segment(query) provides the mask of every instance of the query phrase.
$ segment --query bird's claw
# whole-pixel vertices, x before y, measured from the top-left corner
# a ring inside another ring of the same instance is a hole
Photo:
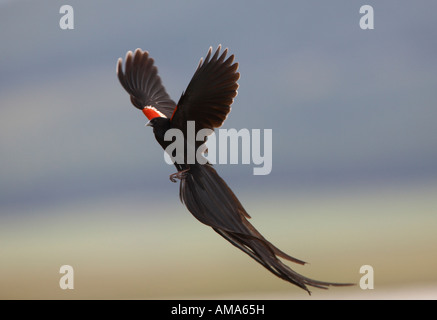
[[[187,176],[187,171],[188,173],[189,169],[184,169],[186,170],[179,171],[170,175],[169,178],[173,183],[176,183],[177,181],[176,179],[182,180],[183,179]]]

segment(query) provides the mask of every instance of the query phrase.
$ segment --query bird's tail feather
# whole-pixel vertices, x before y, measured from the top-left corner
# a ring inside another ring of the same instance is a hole
[[[308,286],[326,289],[329,286],[345,286],[350,284],[333,283],[314,280],[301,275],[291,269],[281,261],[278,257],[280,257],[299,264],[305,264],[305,262],[290,256],[277,248],[263,237],[253,226],[247,219],[249,216],[235,195],[222,178],[220,177],[212,166],[208,165],[192,165],[188,175],[181,181],[180,192],[180,196],[181,200],[192,214],[201,222],[209,226],[235,246],[243,251],[267,269],[277,276],[298,286],[310,293]]]

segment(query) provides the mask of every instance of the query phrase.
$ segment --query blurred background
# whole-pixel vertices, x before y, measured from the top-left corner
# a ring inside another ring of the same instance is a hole
[[[14,1],[0,1],[0,299],[308,299],[306,292],[279,279],[194,218],[178,200],[178,186],[167,179],[175,169],[167,165],[143,114],[132,106],[115,73],[116,60],[137,47],[150,51],[169,94],[177,101],[209,46],[224,45],[235,55],[241,75],[239,92],[224,128],[273,129],[273,169],[268,176],[253,176],[253,165],[216,165],[216,169],[232,188],[252,217],[251,222],[266,238],[291,255],[309,262],[308,266],[289,265],[298,272],[320,280],[359,283],[361,265],[373,266],[375,289],[361,291],[360,287],[314,290],[311,299],[437,298],[437,89],[437,54],[436,1],[383,1],[198,1]],[[374,6],[375,30],[361,30],[359,8],[365,4]],[[59,268],[66,264],[74,267],[74,290],[59,289]],[[59,8],[66,3],[74,8],[74,30],[61,30]]]

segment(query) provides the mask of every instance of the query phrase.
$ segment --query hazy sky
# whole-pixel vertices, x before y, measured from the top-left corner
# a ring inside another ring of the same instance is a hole
[[[358,183],[364,180],[402,180],[437,178],[437,133],[436,118],[437,30],[435,23],[436,1],[387,1],[192,1],[66,1],[74,10],[74,30],[62,30],[59,26],[61,2],[57,1],[0,1],[0,204],[4,205],[124,192],[157,186],[157,190],[168,186],[168,175],[175,170],[163,163],[163,154],[150,129],[143,126],[148,120],[131,105],[127,95],[119,84],[115,72],[116,60],[138,47],[148,51],[155,60],[167,90],[176,102],[190,80],[200,58],[205,55],[209,47],[221,44],[233,53],[240,65],[240,89],[224,128],[273,129],[273,169],[270,176],[252,177],[252,165],[238,166],[222,165],[219,170],[231,181],[247,181],[247,185],[257,184],[294,186],[304,183],[316,184],[328,181]],[[375,30],[361,30],[359,9],[364,4],[372,4],[375,14]]]
[[[306,266],[290,266],[304,275],[326,281],[359,282],[361,264],[375,267],[375,294],[381,295],[384,285],[434,285],[436,280],[437,176],[437,53],[436,1],[386,0],[382,1],[326,0],[288,1],[122,0],[0,1],[0,298],[72,299],[107,298],[227,297],[232,291],[247,299],[249,293],[283,292],[290,300],[307,294],[272,275],[199,222],[179,203],[178,186],[167,179],[176,170],[164,163],[163,154],[143,114],[132,106],[116,75],[116,60],[138,47],[151,52],[168,93],[177,101],[209,47],[221,44],[234,54],[241,74],[237,96],[223,128],[272,129],[272,173],[266,176],[253,176],[253,165],[217,165],[217,171],[227,181],[252,217],[253,226],[283,251],[311,263]],[[59,288],[59,267],[67,263],[75,268],[75,290],[64,291]],[[74,30],[60,29],[60,6],[67,4],[74,8]],[[374,30],[360,29],[361,5],[374,6]],[[368,291],[355,286],[350,291],[369,298]],[[339,287],[326,293],[330,299],[336,293],[349,295]],[[417,291],[408,287],[406,297],[417,297]]]

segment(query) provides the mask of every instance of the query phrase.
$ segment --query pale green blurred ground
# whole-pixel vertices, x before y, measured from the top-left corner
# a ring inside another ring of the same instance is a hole
[[[33,210],[24,208],[11,210],[2,220],[0,227],[0,299],[235,299],[394,299],[437,298],[437,198],[437,184],[425,184],[401,188],[391,187],[369,188],[294,194],[278,190],[276,196],[266,194],[256,198],[245,192],[236,192],[252,217],[252,222],[264,236],[289,254],[309,262],[307,266],[289,265],[304,275],[327,281],[360,282],[359,267],[364,264],[373,265],[375,273],[375,289],[364,291],[359,288],[334,288],[327,291],[314,289],[311,298],[304,291],[277,278],[247,256],[232,246],[209,228],[201,224],[175,199],[164,203],[158,210],[159,201],[137,196],[95,200],[88,202],[57,205]],[[59,289],[59,267],[65,264],[73,266],[75,273],[75,290],[64,290]],[[28,211],[20,220],[13,217],[23,211]]]

